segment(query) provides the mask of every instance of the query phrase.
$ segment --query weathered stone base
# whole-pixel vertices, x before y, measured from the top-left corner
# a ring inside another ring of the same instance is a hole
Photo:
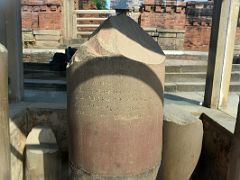
[[[71,166],[71,176],[72,180],[93,180],[91,179],[98,180],[155,180],[159,169],[159,166],[136,175],[127,176],[119,177],[121,176],[116,177],[106,176],[102,176],[94,174],[89,173],[84,171],[85,170],[80,169],[76,169],[73,165],[69,165]]]

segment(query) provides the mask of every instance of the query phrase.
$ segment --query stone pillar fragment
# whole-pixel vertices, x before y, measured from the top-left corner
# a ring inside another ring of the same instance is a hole
[[[75,54],[71,63],[68,68],[68,112],[70,141],[69,146],[71,170],[71,178],[75,180],[87,179],[146,180],[152,180],[156,179],[157,172],[161,162],[162,138],[163,104],[163,88],[165,69],[164,63],[165,55],[159,46],[137,23],[127,16],[120,15],[111,17],[102,24],[93,34],[89,41],[83,44]]]
[[[33,128],[29,135],[28,136],[26,142],[26,179],[29,180],[57,180],[61,179],[61,160],[59,154],[59,148],[58,148],[54,134],[50,128],[44,127],[38,126],[40,127]]]
[[[166,105],[164,111],[163,139],[163,156],[158,180],[189,180],[197,164],[201,152],[203,135],[203,126],[201,121],[192,115],[188,112],[184,111],[180,108],[170,105]]]
[[[1,82],[0,89],[0,162],[5,163],[0,166],[0,180],[5,180],[10,179],[11,175],[9,174],[11,173],[10,166],[10,144],[9,125],[9,121],[8,100],[8,59],[7,55],[8,55],[6,48],[1,44],[0,45],[0,84]]]

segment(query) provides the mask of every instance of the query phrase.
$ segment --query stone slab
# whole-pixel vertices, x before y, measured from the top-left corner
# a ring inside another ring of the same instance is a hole
[[[33,34],[36,35],[54,35],[58,36],[61,35],[61,31],[59,30],[33,30]]]
[[[38,41],[59,41],[60,40],[60,36],[58,35],[52,35],[38,34],[40,35],[35,35],[35,39]]]

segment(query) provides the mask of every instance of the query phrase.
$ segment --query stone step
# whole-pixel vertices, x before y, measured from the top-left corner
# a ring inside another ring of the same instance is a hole
[[[180,82],[178,83],[165,83],[164,90],[166,92],[201,92],[205,91],[205,82]],[[239,92],[240,90],[240,82],[231,82],[230,85],[230,91],[233,92]]]
[[[25,79],[24,82],[25,89],[30,90],[42,90],[61,91],[66,91],[66,81],[64,80],[43,80],[29,79]],[[185,92],[204,91],[205,89],[205,82],[178,82],[176,83],[165,83],[165,88],[164,88],[166,92]],[[235,92],[239,92],[240,90],[240,83],[239,81],[237,82],[231,82],[230,89],[230,91]]]
[[[62,80],[66,79],[66,71],[60,71],[44,70],[38,70],[24,69],[24,79],[62,79]]]
[[[189,72],[185,73],[166,73],[165,78],[165,82],[169,83],[174,82],[205,82],[206,80],[206,73],[202,72]],[[234,82],[240,81],[240,71],[236,72],[232,72],[231,81]]]
[[[31,71],[38,70],[49,70],[50,72],[50,67],[49,63],[36,63],[27,62],[23,63],[24,68],[24,72],[26,70],[30,71],[31,69]]]
[[[194,72],[207,72],[207,65],[175,65],[177,66],[173,65],[167,65],[166,68],[166,73],[170,73],[175,72],[175,73]],[[232,69],[233,72],[238,71],[240,71],[240,64],[233,64]]]
[[[43,90],[60,91],[66,91],[66,81],[64,80],[48,80],[32,79],[25,79],[24,82],[24,88],[28,90]]]

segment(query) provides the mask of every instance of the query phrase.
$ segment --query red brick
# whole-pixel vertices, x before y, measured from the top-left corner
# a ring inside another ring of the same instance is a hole
[[[22,27],[28,29],[34,28],[38,28],[38,15],[37,13],[29,12],[22,12]]]
[[[39,15],[39,28],[42,29],[61,29],[62,20],[61,15],[61,13],[49,12],[40,12]]]

